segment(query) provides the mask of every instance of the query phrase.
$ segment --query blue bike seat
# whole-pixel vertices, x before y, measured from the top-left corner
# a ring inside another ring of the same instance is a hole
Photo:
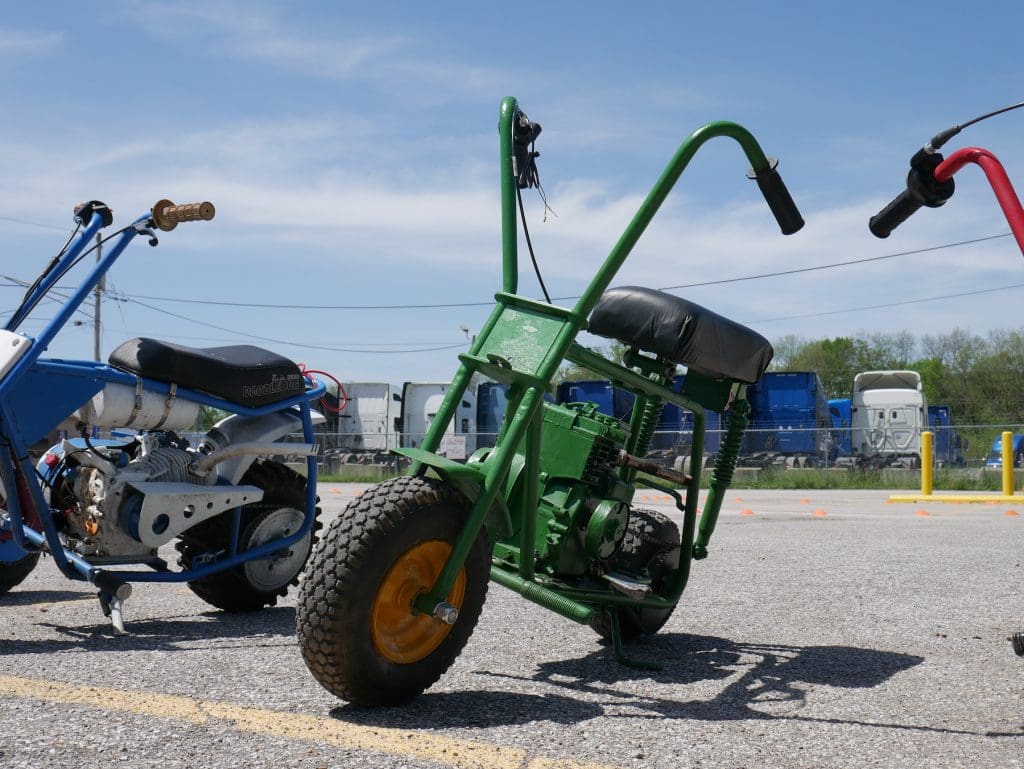
[[[151,379],[197,390],[248,408],[256,408],[292,398],[305,390],[306,382],[296,363],[275,353],[255,346],[245,345],[205,348],[193,348],[146,338],[135,338],[120,345],[108,356],[110,364],[120,369]]]
[[[653,289],[637,287],[620,287],[607,290],[598,301],[589,319],[589,330],[596,335],[614,339],[716,378],[725,378],[753,385],[760,379],[772,359],[774,351],[769,341],[755,331],[685,299]]]

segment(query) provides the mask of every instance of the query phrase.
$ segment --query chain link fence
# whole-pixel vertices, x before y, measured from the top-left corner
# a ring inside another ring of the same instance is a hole
[[[740,467],[869,469],[891,467],[920,468],[921,429],[904,431],[898,435],[819,428],[762,429],[755,426],[747,429],[738,461]],[[1024,425],[980,425],[929,430],[933,436],[933,466],[976,468],[1001,465],[1000,435],[1005,431],[1014,433],[1014,464],[1019,467],[1024,450]],[[399,470],[404,460],[390,452],[394,448],[422,446],[424,434],[358,435],[349,434],[339,435],[324,432],[317,435],[319,461],[322,472],[331,474],[348,465],[376,465]],[[675,469],[685,469],[693,452],[692,431],[655,431],[646,458]],[[471,432],[445,435],[437,452],[451,459],[463,462],[477,450],[493,446],[498,436],[497,432]],[[725,434],[725,429],[706,430],[702,466],[712,466]]]

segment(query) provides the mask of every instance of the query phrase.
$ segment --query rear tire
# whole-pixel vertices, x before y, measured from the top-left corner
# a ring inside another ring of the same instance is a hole
[[[412,610],[412,599],[433,585],[462,529],[471,505],[464,495],[444,481],[421,477],[400,477],[378,484],[351,503],[331,525],[312,556],[298,595],[297,626],[300,649],[309,670],[324,688],[350,703],[373,706],[398,703],[414,698],[438,680],[462,650],[477,623],[486,595],[489,580],[490,550],[485,528],[475,539],[447,600],[459,613],[452,626]]]
[[[655,594],[660,594],[670,576],[679,566],[681,547],[679,530],[675,523],[666,516],[656,511],[636,507],[631,511],[626,533],[618,550],[613,557],[613,571],[618,571],[641,577],[649,577]],[[633,640],[642,635],[653,635],[661,629],[674,611],[675,606],[665,609],[642,608],[625,606],[612,608],[596,614],[591,625],[601,637],[607,640],[612,638],[611,622],[607,612],[612,611],[617,612],[623,641]]]
[[[14,543],[12,534],[7,532],[0,535],[0,595],[5,594],[24,580],[31,573],[38,563],[40,556],[40,552],[26,552]],[[0,511],[6,512],[6,503],[2,486],[0,484]],[[42,529],[33,509],[31,525],[38,530]]]
[[[278,598],[286,595],[290,586],[295,585],[316,540],[316,533],[323,525],[315,518],[313,527],[305,538],[290,546],[287,552],[279,557],[249,561],[232,568],[188,583],[188,587],[207,603],[227,612],[253,611],[276,604]],[[243,477],[241,483],[264,488],[264,498],[259,502],[243,507],[238,547],[240,552],[289,534],[302,524],[306,503],[306,478],[278,462],[265,461],[253,464]],[[190,569],[195,558],[206,552],[224,550],[229,544],[231,533],[231,514],[225,513],[184,532],[176,546],[181,554],[179,565]],[[318,507],[315,513],[318,519],[321,511]]]
[[[24,580],[35,568],[39,560],[40,553],[28,553],[18,560],[9,562],[0,561],[0,595],[5,594]]]

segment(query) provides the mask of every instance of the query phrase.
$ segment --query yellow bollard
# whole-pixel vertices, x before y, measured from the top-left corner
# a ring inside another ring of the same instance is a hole
[[[1012,440],[1013,433],[1009,431],[1005,431],[1001,433],[1002,447],[1002,494],[1005,496],[1011,496],[1014,492],[1013,453]]]
[[[933,493],[933,433],[929,431],[923,431],[921,435],[921,494],[929,496]]]

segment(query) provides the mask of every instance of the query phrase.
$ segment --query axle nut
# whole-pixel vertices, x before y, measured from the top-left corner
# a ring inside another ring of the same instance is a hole
[[[436,605],[433,614],[434,618],[449,625],[453,625],[456,621],[459,613],[457,608],[447,603],[441,602]]]

